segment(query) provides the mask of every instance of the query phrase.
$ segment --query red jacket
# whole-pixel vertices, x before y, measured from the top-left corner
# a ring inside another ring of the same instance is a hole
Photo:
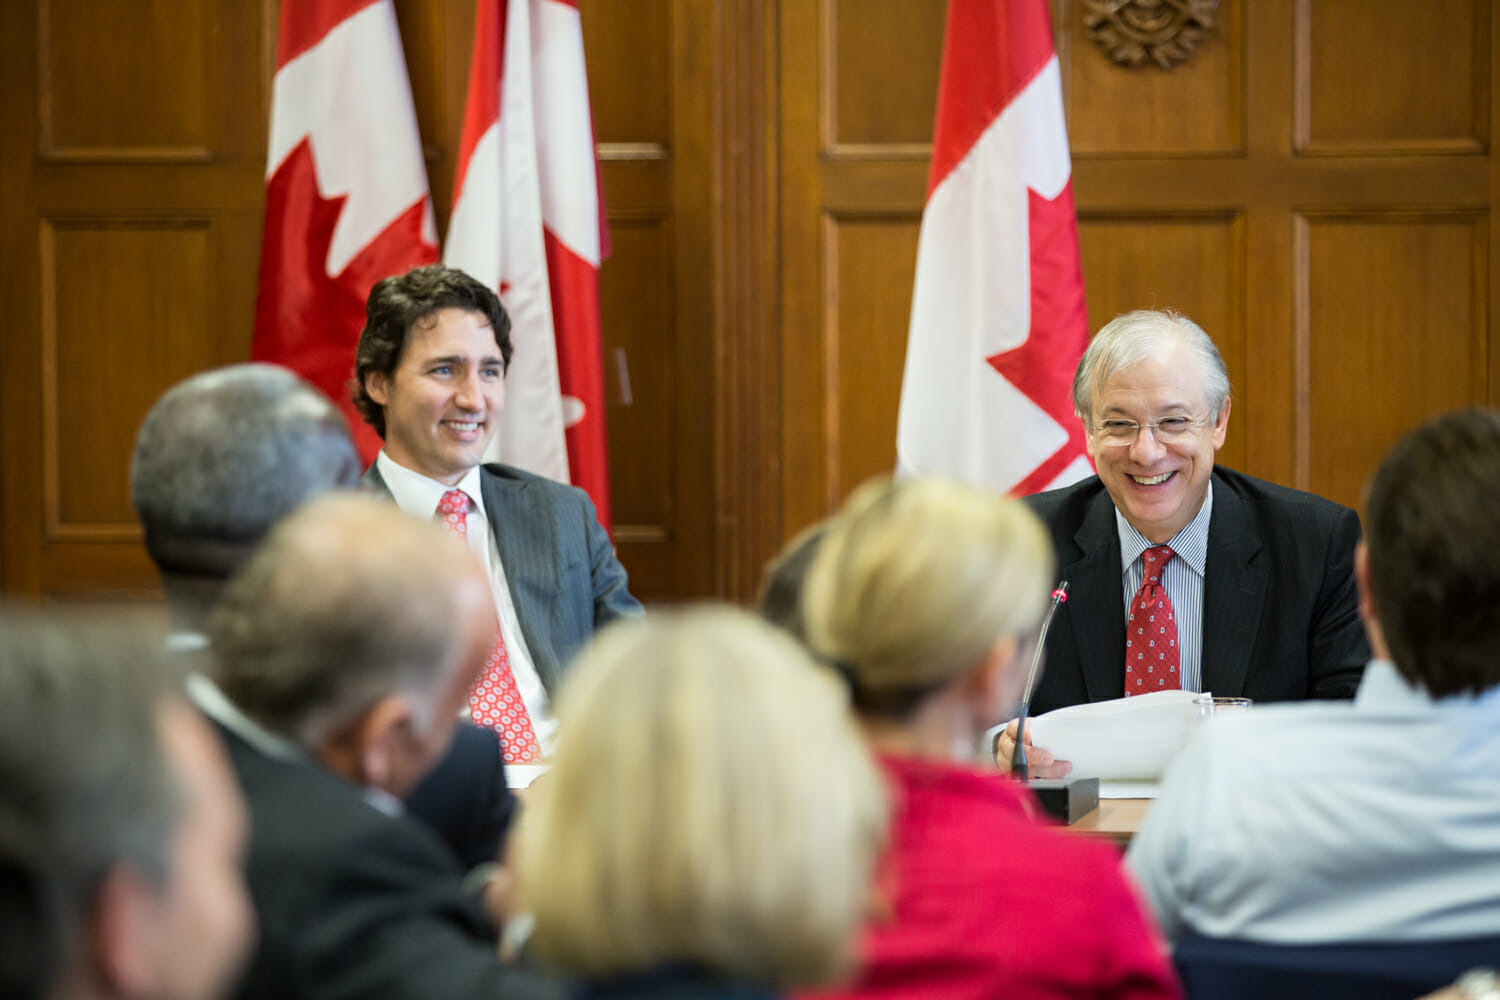
[[[901,998],[941,1000],[1110,997],[1127,999],[1182,997],[1163,942],[1122,871],[1118,855],[1110,845],[1048,825],[1029,792],[1005,776],[934,762],[882,757],[893,795],[892,843],[880,878],[891,912],[865,928],[858,977],[845,990],[816,994],[820,998]]]

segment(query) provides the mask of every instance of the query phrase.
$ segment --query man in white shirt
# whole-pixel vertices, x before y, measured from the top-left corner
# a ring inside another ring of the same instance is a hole
[[[1380,465],[1368,492],[1365,540],[1355,558],[1360,610],[1374,655],[1353,703],[1260,707],[1238,717],[1214,719],[1171,767],[1126,860],[1166,932],[1174,941],[1186,933],[1278,944],[1331,943],[1478,938],[1500,934],[1500,675],[1500,510],[1500,413],[1473,409],[1442,416],[1403,438]]]
[[[450,530],[462,534],[490,577],[500,628],[491,663],[470,695],[470,710],[476,722],[494,727],[505,737],[507,770],[514,784],[527,784],[549,752],[557,729],[550,702],[569,660],[600,626],[618,617],[642,613],[607,537],[585,492],[502,464],[483,464],[485,449],[497,430],[505,399],[505,376],[512,352],[509,319],[494,292],[460,270],[431,265],[382,280],[372,289],[356,358],[355,404],[385,443],[365,482],[390,494],[403,511],[428,520],[440,518]]]

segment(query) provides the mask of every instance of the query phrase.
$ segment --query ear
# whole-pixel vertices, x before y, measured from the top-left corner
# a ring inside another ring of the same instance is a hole
[[[979,721],[985,726],[991,725],[1018,702],[1025,682],[1025,665],[1021,663],[1021,650],[1019,641],[1015,636],[1005,635],[996,640],[976,670],[966,679],[975,698],[973,703],[982,707],[984,718]]]
[[[364,786],[377,788],[400,795],[396,785],[402,770],[402,765],[414,736],[415,721],[412,706],[406,697],[400,694],[391,694],[382,698],[373,705],[356,726],[353,733],[352,761],[357,773],[356,781]]]
[[[124,996],[155,996],[160,987],[155,948],[150,938],[155,919],[154,911],[159,903],[157,886],[132,863],[120,863],[110,870],[100,883],[93,907],[86,921],[83,960],[96,968],[100,980],[108,986],[108,992]]]
[[[1214,425],[1212,438],[1215,451],[1221,449],[1226,440],[1227,432],[1227,426],[1233,398],[1226,397],[1217,419]]]
[[[378,405],[386,406],[388,402],[389,379],[385,373],[377,371],[371,371],[364,378],[364,388],[367,395]]]
[[[1371,590],[1369,573],[1368,550],[1365,542],[1361,541],[1357,546],[1354,557],[1354,574],[1358,595],[1358,609],[1365,628],[1371,649],[1372,656],[1377,659],[1389,660],[1391,658],[1386,644]]]

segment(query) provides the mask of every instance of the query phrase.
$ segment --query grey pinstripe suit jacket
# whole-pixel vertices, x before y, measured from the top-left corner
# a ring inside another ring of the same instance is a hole
[[[496,462],[481,466],[482,499],[491,522],[524,638],[544,687],[554,696],[566,665],[598,628],[619,617],[643,615],[642,605],[628,592],[627,573],[616,557],[610,539],[598,521],[593,505],[585,491]],[[367,486],[390,495],[378,469],[372,464],[362,480]]]

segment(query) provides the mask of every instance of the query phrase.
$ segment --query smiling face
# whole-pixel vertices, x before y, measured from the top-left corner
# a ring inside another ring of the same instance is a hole
[[[504,402],[504,364],[493,330],[481,312],[446,307],[414,324],[403,347],[397,365],[389,377],[377,371],[367,374],[365,388],[371,398],[385,409],[385,451],[396,463],[451,486],[482,461],[485,449],[496,431]]]
[[[1216,451],[1224,444],[1230,407],[1227,399],[1216,421],[1199,426],[1178,440],[1163,442],[1144,427],[1129,446],[1107,443],[1094,428],[1086,428],[1089,454],[1115,505],[1127,521],[1154,544],[1164,543],[1186,526],[1199,511],[1206,496]],[[1144,425],[1171,416],[1207,419],[1211,408],[1203,383],[1201,362],[1184,342],[1175,341],[1156,355],[1116,372],[1093,390],[1091,421],[1096,428],[1105,419],[1128,419]]]

